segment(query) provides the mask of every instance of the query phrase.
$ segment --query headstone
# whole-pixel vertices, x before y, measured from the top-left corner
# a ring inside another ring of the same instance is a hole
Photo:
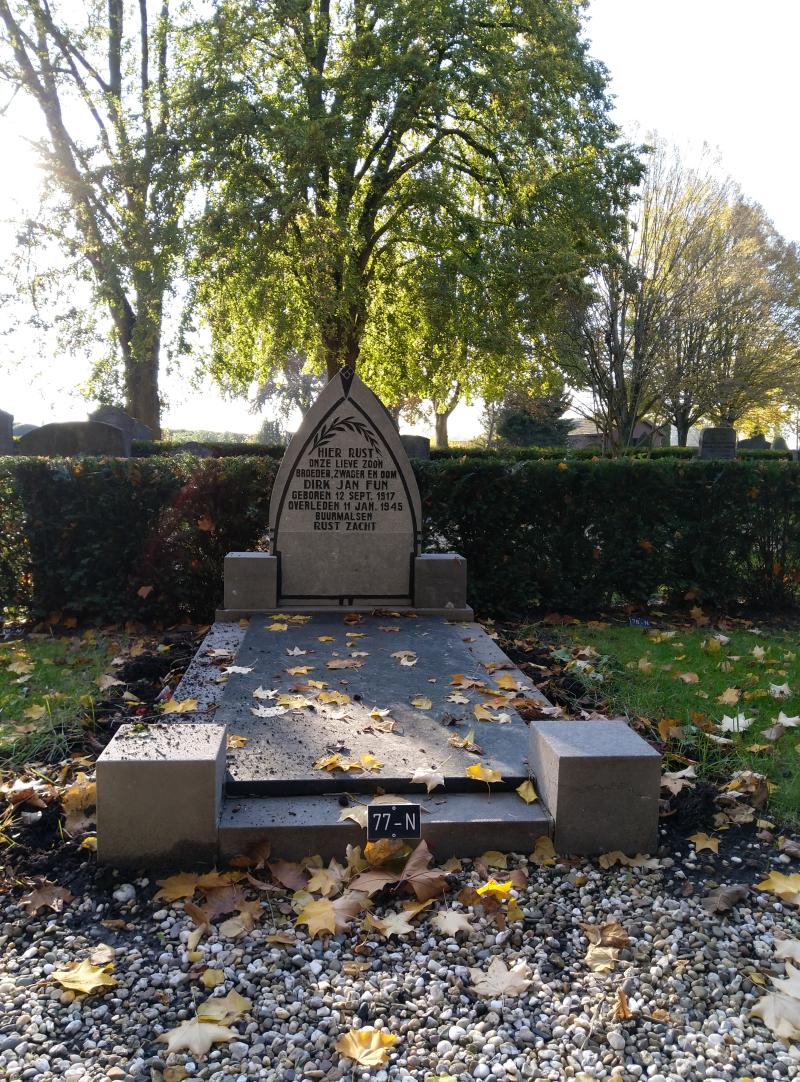
[[[150,440],[154,438],[152,430],[147,426],[118,406],[104,406],[89,415],[89,420],[109,424],[121,429],[125,433],[129,448],[132,440]]]
[[[127,442],[124,433],[118,428],[101,422],[89,421],[87,422],[73,422],[51,423],[35,429],[20,437],[18,441],[18,453],[22,455],[58,457],[67,457],[80,454],[87,455],[106,455],[122,457],[128,457]]]
[[[174,454],[188,454],[202,458],[214,457],[216,453],[213,448],[195,441],[188,441],[174,446],[170,452]]]
[[[430,438],[411,434],[401,434],[400,439],[410,459],[430,459]]]
[[[413,565],[420,545],[421,505],[417,484],[401,439],[385,407],[350,368],[345,368],[327,384],[291,441],[278,472],[270,501],[270,530],[272,554],[278,558],[278,604],[329,605],[410,605],[413,598]]]
[[[736,433],[734,429],[729,427],[708,427],[701,430],[699,447],[698,458],[707,460],[722,459],[736,459]]]
[[[767,450],[771,449],[771,444],[766,438],[763,433],[758,433],[753,436],[738,441],[738,448],[741,450]]]
[[[14,453],[13,429],[13,415],[0,409],[0,455],[10,455]]]

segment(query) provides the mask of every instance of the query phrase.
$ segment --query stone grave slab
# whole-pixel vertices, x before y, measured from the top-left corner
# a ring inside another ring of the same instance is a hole
[[[21,436],[18,442],[18,453],[22,455],[60,457],[80,454],[91,455],[108,455],[127,458],[128,452],[124,433],[117,427],[96,420],[86,422],[55,422],[36,428]]]
[[[487,792],[486,784],[467,777],[466,767],[479,763],[501,773],[503,780],[491,789],[513,789],[528,777],[528,729],[512,702],[548,704],[477,624],[453,624],[436,617],[364,616],[356,624],[339,614],[317,614],[301,624],[266,616],[253,619],[239,650],[214,721],[227,727],[228,737],[243,737],[245,744],[228,749],[227,795],[287,795],[374,792],[378,786],[398,792],[426,794],[425,787],[410,780],[417,767],[437,768],[444,776],[447,791]],[[314,767],[315,762],[337,754],[348,762],[372,754],[382,765],[376,770],[328,771]],[[471,730],[483,754],[477,755],[448,743],[452,734],[464,739]],[[308,701],[308,705],[290,706],[280,713],[280,694],[294,694]],[[486,708],[495,721],[478,720],[474,708],[490,699],[495,703]],[[394,732],[381,731],[382,717],[370,715],[376,707],[394,721]],[[502,685],[512,680],[521,691],[501,702]],[[320,701],[333,691],[349,697],[346,703]],[[258,707],[277,712],[259,718],[251,712]],[[274,694],[266,699],[253,696],[259,687]],[[308,667],[308,673],[289,674],[288,669]],[[418,696],[431,701],[429,710],[417,701]],[[312,680],[325,682],[323,690],[308,684]],[[287,630],[267,630],[276,623]]]

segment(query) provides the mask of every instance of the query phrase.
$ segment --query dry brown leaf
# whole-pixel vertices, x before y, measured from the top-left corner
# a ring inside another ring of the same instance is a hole
[[[72,901],[75,897],[69,890],[45,880],[31,892],[20,898],[19,906],[31,915],[35,915],[42,909],[46,908],[56,912],[61,912],[65,903]]]

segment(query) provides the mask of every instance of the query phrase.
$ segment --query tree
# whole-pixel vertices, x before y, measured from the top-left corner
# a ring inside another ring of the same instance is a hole
[[[116,351],[123,368],[126,409],[160,433],[158,373],[164,311],[181,248],[180,220],[187,189],[172,96],[170,66],[173,29],[167,0],[154,4],[141,0],[129,10],[123,0],[77,5],[71,21],[55,12],[47,0],[0,0],[0,13],[5,29],[0,76],[29,95],[39,106],[47,134],[37,145],[55,198],[50,221],[29,224],[30,235],[55,237],[67,255],[79,255],[90,275],[96,298],[109,314]]]
[[[531,271],[528,294],[548,295],[554,278],[581,274],[599,239],[614,229],[616,208],[637,167],[610,120],[603,70],[587,58],[574,1],[438,0],[423,4],[402,0],[222,0],[199,38],[187,70],[199,136],[196,174],[208,188],[207,205],[197,233],[198,305],[213,333],[215,373],[244,387],[252,377],[263,379],[295,349],[332,375],[344,364],[361,364],[364,342],[394,316],[379,309],[390,302],[394,275],[410,263],[441,259],[444,249],[436,224],[448,234],[494,223],[519,242],[537,240],[527,256]],[[436,393],[443,416],[449,408],[454,388]],[[413,296],[404,297],[409,312],[418,307]],[[470,268],[480,289],[481,265]]]
[[[294,410],[299,410],[303,417],[308,412],[325,385],[325,379],[318,374],[308,370],[308,360],[301,354],[293,352],[284,361],[280,369],[259,385],[253,403],[253,412],[260,410],[269,403],[275,403],[280,418],[286,421]]]
[[[622,243],[608,250],[598,270],[591,275],[586,296],[570,298],[565,320],[565,330],[555,344],[562,368],[577,388],[590,390],[594,399],[593,413],[609,446],[629,446],[638,421],[661,407],[664,389],[657,375],[666,342],[674,337],[678,319],[688,294],[695,289],[700,238],[709,223],[724,208],[724,188],[712,182],[709,176],[686,168],[677,153],[660,142],[652,148],[637,202],[629,219]]]
[[[497,433],[502,441],[513,446],[565,446],[573,422],[563,417],[570,403],[568,397],[560,394],[545,397],[515,396],[504,403],[497,424]]]

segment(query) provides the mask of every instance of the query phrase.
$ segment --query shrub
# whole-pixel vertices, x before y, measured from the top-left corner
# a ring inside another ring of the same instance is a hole
[[[429,551],[459,550],[469,561],[469,600],[484,614],[522,614],[538,607],[568,611],[596,610],[613,602],[645,603],[659,592],[681,602],[688,597],[721,608],[742,602],[774,608],[796,603],[800,595],[800,466],[778,460],[703,462],[676,459],[518,460],[464,454],[413,463],[423,500],[425,548]],[[270,456],[199,460],[185,456],[132,459],[0,459],[0,610],[27,607],[36,618],[57,612],[100,621],[131,619],[209,619],[221,601],[223,557],[227,551],[259,548],[268,523],[268,503],[278,463]]]

